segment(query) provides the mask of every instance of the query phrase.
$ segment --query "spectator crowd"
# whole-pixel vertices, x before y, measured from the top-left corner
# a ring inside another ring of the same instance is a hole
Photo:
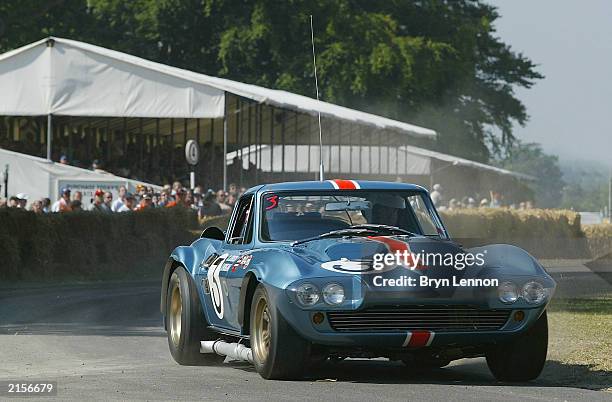
[[[193,189],[185,188],[180,181],[176,181],[171,185],[167,184],[159,191],[144,185],[138,185],[134,193],[129,192],[125,185],[119,188],[118,196],[114,198],[112,192],[96,189],[88,210],[100,213],[119,213],[133,211],[140,211],[152,208],[187,208],[196,210],[199,218],[229,214],[237,200],[246,189],[240,188],[235,184],[230,184],[228,191],[209,189],[205,191],[202,186],[197,186]],[[69,187],[61,188],[59,198],[53,203],[48,197],[30,202],[27,194],[20,193],[10,197],[6,200],[0,199],[0,208],[15,208],[27,210],[40,214],[49,213],[61,213],[79,211],[84,211],[82,191],[72,191]]]
[[[183,186],[181,182],[176,181],[171,185],[167,184],[159,191],[144,185],[137,185],[135,193],[128,192],[127,188],[123,186],[119,188],[118,197],[115,198],[111,192],[97,189],[87,210],[103,213],[119,213],[133,211],[140,211],[151,208],[167,208],[180,207],[194,209],[197,213],[199,218],[229,214],[237,200],[244,192],[246,188],[240,188],[235,184],[230,184],[228,191],[209,189],[205,191],[202,186],[197,186],[193,189],[189,189]],[[72,191],[67,187],[61,189],[59,199],[52,203],[48,197],[30,202],[27,194],[20,193],[5,200],[0,198],[0,208],[4,207],[24,209],[39,213],[59,213],[84,210],[83,203],[83,195],[81,191]],[[490,207],[490,208],[507,207],[515,209],[533,209],[533,203],[529,201],[506,205],[502,193],[490,191],[489,197],[467,196],[460,199],[453,198],[446,200],[443,189],[439,184],[435,184],[431,193],[431,198],[435,206],[440,210],[449,210],[467,208]]]
[[[533,202],[529,200],[517,203],[506,203],[503,196],[500,192],[492,191],[489,192],[488,197],[475,194],[472,196],[465,196],[461,198],[454,198],[446,199],[443,188],[440,184],[433,184],[433,190],[430,194],[432,201],[439,211],[468,208],[467,209],[482,207],[494,208],[507,207],[513,209],[517,209],[521,210],[534,208]]]

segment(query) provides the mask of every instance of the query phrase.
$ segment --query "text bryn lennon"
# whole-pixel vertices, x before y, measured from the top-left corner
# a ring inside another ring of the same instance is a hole
[[[373,278],[373,285],[379,287],[391,287],[395,286],[400,287],[429,287],[438,288],[454,286],[455,287],[497,287],[499,284],[499,280],[495,278],[458,278],[455,276],[448,278],[430,278],[424,275],[417,278],[406,276],[402,276],[398,278],[385,278],[379,275]]]

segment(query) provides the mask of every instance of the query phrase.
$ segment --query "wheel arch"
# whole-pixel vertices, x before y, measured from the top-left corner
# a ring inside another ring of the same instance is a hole
[[[242,281],[240,293],[240,298],[238,314],[238,321],[242,329],[243,334],[250,334],[250,312],[253,295],[260,281],[253,271],[248,271],[245,275]]]
[[[168,288],[170,278],[172,274],[177,267],[182,266],[182,263],[172,257],[170,257],[165,264],[162,276],[161,296],[160,301],[160,310],[161,314],[165,317],[166,313],[166,304]],[[165,319],[164,321],[164,327],[165,325]]]
[[[195,263],[197,262],[199,253],[193,246],[179,246],[173,250],[164,267],[162,275],[161,297],[160,302],[160,311],[165,317],[166,311],[166,297],[169,280],[173,272],[178,266],[182,266],[187,272],[189,278],[193,281],[193,276],[196,269]],[[207,240],[203,238],[203,242]],[[193,243],[196,245],[197,241]]]

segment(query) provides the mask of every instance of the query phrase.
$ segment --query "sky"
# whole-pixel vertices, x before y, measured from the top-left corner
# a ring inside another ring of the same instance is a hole
[[[498,36],[515,51],[522,53],[538,65],[537,70],[546,76],[530,89],[516,89],[516,95],[526,106],[530,118],[525,127],[515,126],[515,135],[524,142],[540,142],[546,152],[559,155],[562,162],[573,160],[596,160],[604,163],[612,168],[612,0],[485,0],[496,7],[501,17],[494,22]]]

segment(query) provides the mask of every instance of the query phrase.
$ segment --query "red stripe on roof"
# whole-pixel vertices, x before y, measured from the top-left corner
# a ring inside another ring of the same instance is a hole
[[[337,185],[339,189],[344,190],[353,190],[357,189],[356,183],[355,182],[350,180],[345,180],[337,179],[332,181]]]

